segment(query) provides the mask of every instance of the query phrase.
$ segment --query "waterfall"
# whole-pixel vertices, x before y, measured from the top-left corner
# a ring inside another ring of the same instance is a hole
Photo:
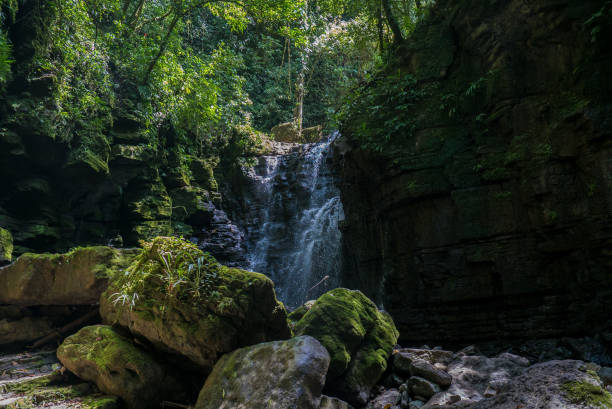
[[[339,285],[341,266],[341,233],[337,225],[344,215],[339,191],[334,182],[334,178],[329,165],[329,148],[335,135],[326,140],[312,145],[284,144],[285,152],[276,155],[260,156],[256,166],[245,169],[249,187],[243,197],[243,207],[248,209],[243,224],[246,231],[247,269],[267,274],[274,282],[278,297],[291,309]]]

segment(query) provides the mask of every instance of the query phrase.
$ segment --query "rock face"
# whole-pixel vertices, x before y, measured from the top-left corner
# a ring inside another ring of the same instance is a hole
[[[332,290],[320,297],[295,325],[295,334],[300,335],[310,335],[319,340],[329,351],[331,360],[325,389],[354,405],[362,405],[366,403],[371,389],[380,378],[387,367],[387,360],[397,339],[398,334],[391,318],[385,313],[378,310],[375,304],[360,292],[341,288]]]
[[[12,260],[13,245],[13,241],[12,236],[8,230],[0,228],[0,266],[4,265]]]
[[[160,350],[185,357],[205,373],[209,373],[220,356],[241,347],[272,340],[285,339],[290,336],[285,309],[276,299],[273,282],[264,275],[219,265],[214,259],[208,258],[193,244],[177,238],[160,237],[145,245],[143,251],[130,266],[124,282],[113,281],[106,292],[100,298],[100,311],[105,323],[122,325],[136,335],[147,339]],[[125,297],[134,293],[138,295],[127,302]],[[160,281],[159,276],[167,277],[166,281]]]
[[[319,409],[321,401],[321,394],[330,360],[328,352],[315,338],[303,336],[284,341],[268,342],[240,349],[223,356],[207,379],[196,403],[196,409],[257,409],[261,408],[278,409],[296,408],[303,409]]]
[[[83,328],[75,334],[67,338],[57,350],[58,359],[69,370],[82,379],[95,383],[101,391],[121,397],[127,404],[129,408],[138,409],[146,409],[158,406],[163,399],[172,396],[176,399],[180,395],[181,385],[168,372],[165,368],[150,355],[132,344],[130,340],[120,335],[108,326],[97,325]]]
[[[428,20],[420,25],[402,50],[401,71],[413,74],[424,95],[401,119],[415,122],[412,135],[390,135],[391,140],[403,141],[398,153],[377,154],[361,149],[353,135],[345,131],[336,151],[346,217],[343,233],[346,259],[343,280],[384,305],[400,330],[402,343],[453,342],[520,337],[551,337],[595,330],[607,320],[612,307],[611,242],[612,175],[611,112],[611,52],[600,42],[592,43],[590,32],[582,26],[601,6],[601,2],[543,1],[527,4],[519,0],[501,2],[476,1],[465,7],[441,0]]]
[[[126,267],[133,256],[135,252],[119,250],[108,247],[92,247],[78,248],[65,254],[34,254],[28,253],[21,256],[12,264],[0,269],[0,304],[8,304],[22,306],[47,305],[93,305],[98,303],[101,294],[106,288],[109,276]]]

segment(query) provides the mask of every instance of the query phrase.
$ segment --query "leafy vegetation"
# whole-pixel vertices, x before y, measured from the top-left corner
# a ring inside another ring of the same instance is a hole
[[[134,307],[142,295],[149,297],[162,295],[163,300],[178,299],[196,302],[205,295],[210,295],[218,276],[225,267],[216,262],[214,258],[207,253],[203,253],[196,245],[180,238],[172,237],[158,237],[152,241],[142,243],[143,250],[126,270],[117,274],[113,278],[113,288],[118,290],[111,295],[112,302]]]

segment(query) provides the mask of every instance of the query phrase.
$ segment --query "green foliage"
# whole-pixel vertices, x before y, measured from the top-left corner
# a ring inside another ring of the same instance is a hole
[[[416,80],[412,75],[399,72],[391,74],[382,73],[372,81],[361,86],[349,96],[340,114],[343,129],[355,136],[360,143],[362,148],[379,152],[396,148],[408,137],[414,132],[416,121],[410,114],[425,95],[423,89],[417,86]]]
[[[185,300],[197,303],[200,298],[206,295],[210,295],[218,276],[225,267],[218,264],[214,258],[207,253],[204,253],[193,244],[180,238],[172,237],[157,237],[152,242],[142,242],[143,250],[126,270],[117,274],[113,278],[113,288],[117,291],[111,295],[111,300],[115,303],[127,304],[133,308],[142,296],[149,300],[156,300],[164,302],[175,299]]]

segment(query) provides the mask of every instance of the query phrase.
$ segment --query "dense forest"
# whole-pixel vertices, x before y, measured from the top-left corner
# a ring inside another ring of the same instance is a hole
[[[612,0],[0,0],[0,408],[390,409],[612,409],[612,51]]]

